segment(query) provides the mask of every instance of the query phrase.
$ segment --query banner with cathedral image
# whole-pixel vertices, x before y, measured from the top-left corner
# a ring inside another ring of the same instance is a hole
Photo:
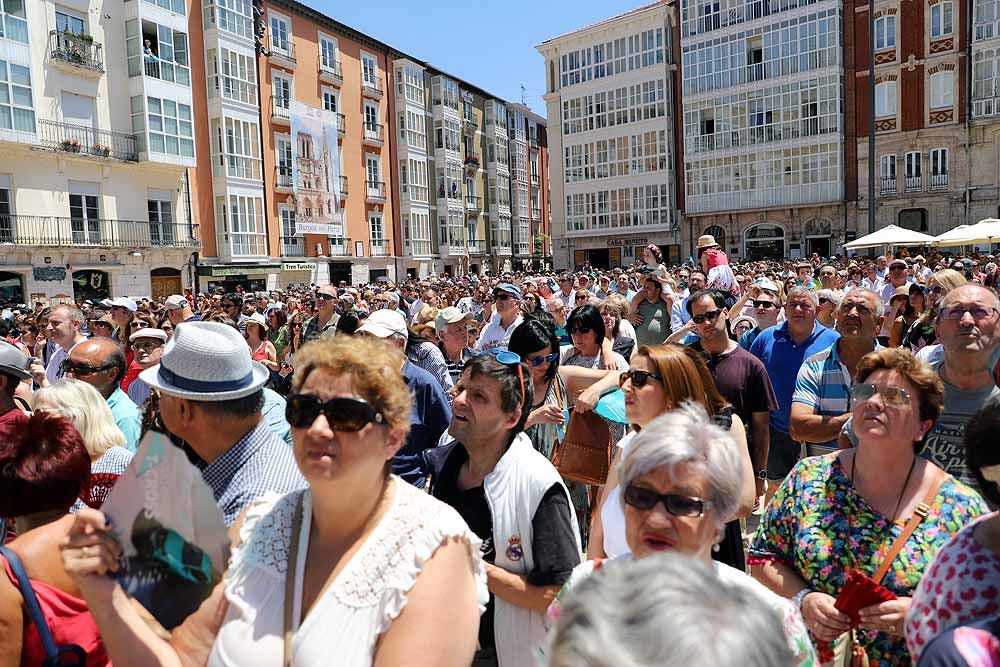
[[[330,237],[344,237],[344,222],[340,206],[340,195],[338,125],[337,114],[293,100],[290,109],[292,156],[292,172],[293,196],[289,203],[294,203],[296,234],[318,234]]]

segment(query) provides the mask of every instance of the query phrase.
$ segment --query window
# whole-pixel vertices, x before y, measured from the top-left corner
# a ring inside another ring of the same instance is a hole
[[[245,38],[254,38],[252,19],[252,5],[251,0],[204,0],[204,19],[207,29],[213,25],[217,26],[221,30],[229,32]]]
[[[217,51],[213,49],[208,51],[209,97],[216,97],[220,95],[227,99],[253,105],[257,105],[257,88],[256,83],[255,60],[252,55],[246,55],[223,48]]]
[[[258,140],[259,134],[258,124],[234,118],[212,119],[214,175],[257,180],[261,177]]]
[[[406,64],[401,71],[397,70],[398,85],[403,93],[406,100],[421,107],[425,105],[425,99],[424,78],[422,70],[418,69],[412,65]]]
[[[263,226],[263,200],[258,197],[235,195],[230,194],[228,198],[222,197],[217,198],[217,220],[221,220],[223,231],[229,236],[229,249],[232,256],[248,257],[263,256],[267,255],[266,233]]]
[[[59,32],[70,33],[80,35],[87,33],[87,26],[86,19],[75,14],[67,12],[69,10],[56,10],[55,14],[56,22],[56,30]]]
[[[880,192],[884,194],[896,194],[896,155],[881,155],[879,162],[879,170],[881,182]]]
[[[277,175],[278,185],[288,187],[292,186],[293,165],[292,146],[291,139],[285,136],[276,139],[276,153]]]
[[[930,7],[931,37],[932,39],[951,34],[953,29],[953,3],[949,0],[944,1]]]
[[[291,95],[291,80],[285,76],[275,74],[273,76],[272,87],[274,103],[277,108],[284,109],[290,109]]]
[[[18,65],[10,64],[5,61],[0,60],[0,128],[35,133],[35,116],[33,108],[33,99],[29,68]]]
[[[270,18],[270,47],[285,54],[290,54],[291,49],[289,21],[283,17],[272,14]]]
[[[28,28],[26,12],[27,0],[0,0],[0,37],[27,44],[28,40]]]
[[[381,180],[380,175],[380,163],[378,158],[374,156],[368,156],[366,159],[366,175],[369,188],[375,187],[379,185]]]
[[[126,50],[130,77],[144,75],[190,87],[190,70],[187,34],[147,21],[128,20],[126,24]]]
[[[905,160],[904,164],[905,168],[905,191],[917,191],[921,189],[922,185],[921,179],[922,175],[922,153],[917,151],[913,151],[905,153]]]
[[[191,107],[172,100],[151,97],[147,97],[149,152],[189,157],[194,157],[194,148]]]
[[[361,53],[362,79],[362,84],[367,87],[378,88],[378,69],[375,57],[365,53]]]
[[[70,183],[69,206],[73,244],[96,244],[100,242],[101,228],[98,189],[97,184],[87,183]]]
[[[147,217],[150,227],[150,238],[154,246],[161,245],[167,246],[176,244],[172,202],[166,193],[147,199]]]
[[[383,219],[382,214],[373,212],[369,214],[370,236],[372,245],[380,247],[383,245],[385,240],[383,226]]]
[[[279,214],[281,225],[281,230],[282,252],[283,256],[304,256],[304,243],[302,238],[297,236],[296,228],[295,211],[291,207],[283,206],[279,206]]]
[[[885,81],[876,84],[875,88],[876,100],[876,117],[896,116],[897,102],[896,81]]]
[[[329,88],[323,88],[322,92],[323,98],[323,108],[327,111],[336,113],[339,109],[339,98],[337,92]]]
[[[320,35],[320,58],[321,66],[332,71],[336,71],[337,67],[337,41],[331,38]]]
[[[953,78],[953,70],[936,72],[930,76],[930,109],[952,108],[954,103]]]
[[[883,15],[875,19],[875,34],[876,50],[890,49],[895,48],[896,42],[896,20],[894,15]]]
[[[948,149],[944,148],[938,148],[930,150],[931,180],[931,187],[947,187],[949,170],[948,163]]]
[[[144,0],[149,4],[157,6],[182,15],[186,14],[186,0]]]

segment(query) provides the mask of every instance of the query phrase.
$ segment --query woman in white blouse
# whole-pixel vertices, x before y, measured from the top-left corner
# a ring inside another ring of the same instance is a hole
[[[287,417],[292,427],[295,458],[310,488],[249,507],[240,532],[243,543],[235,550],[225,577],[207,601],[164,641],[151,631],[130,605],[119,585],[102,574],[117,568],[118,547],[106,532],[103,514],[93,510],[82,512],[63,551],[64,565],[81,590],[98,623],[111,659],[122,664],[163,665],[304,665],[335,664],[341,667],[414,665],[467,667],[476,649],[479,616],[487,599],[485,574],[479,553],[479,541],[453,509],[390,475],[390,461],[406,439],[412,400],[401,373],[403,355],[381,340],[341,336],[304,346],[297,354],[294,393],[288,397]],[[293,600],[291,614],[284,613],[287,595]],[[293,571],[292,587],[286,590],[286,573]]]

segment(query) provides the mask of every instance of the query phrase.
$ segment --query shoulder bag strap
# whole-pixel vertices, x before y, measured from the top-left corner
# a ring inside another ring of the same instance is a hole
[[[918,526],[927,515],[934,500],[944,480],[944,475],[940,473],[932,484],[923,500],[915,508],[913,514],[899,535],[893,543],[873,578],[876,583],[880,583],[903,547]]]
[[[283,663],[285,667],[290,667],[292,663],[292,644],[297,566],[303,510],[304,496],[305,492],[301,492],[297,501],[294,511],[288,562],[286,573],[284,604],[284,647],[283,651],[284,657]]]
[[[59,653],[50,629],[39,604],[27,574],[19,557],[9,548],[0,546],[0,553],[6,558],[18,581],[18,585],[32,621],[36,627],[43,645],[47,660],[57,659]]]

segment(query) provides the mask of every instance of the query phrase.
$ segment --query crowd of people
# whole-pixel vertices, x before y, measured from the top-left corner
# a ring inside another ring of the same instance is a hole
[[[301,287],[254,293],[243,290],[56,304],[10,304],[0,312],[0,558],[0,664],[40,665],[54,645],[76,647],[87,664],[569,666],[592,665],[845,665],[950,667],[1000,664],[1000,447],[1000,298],[995,257],[980,253],[731,261],[711,236],[702,236],[698,258],[668,267],[654,245],[633,266],[545,273],[518,272]],[[109,576],[120,568],[122,548],[100,507],[151,429],[182,449],[214,495],[233,547],[223,580],[198,610],[167,632]]]

